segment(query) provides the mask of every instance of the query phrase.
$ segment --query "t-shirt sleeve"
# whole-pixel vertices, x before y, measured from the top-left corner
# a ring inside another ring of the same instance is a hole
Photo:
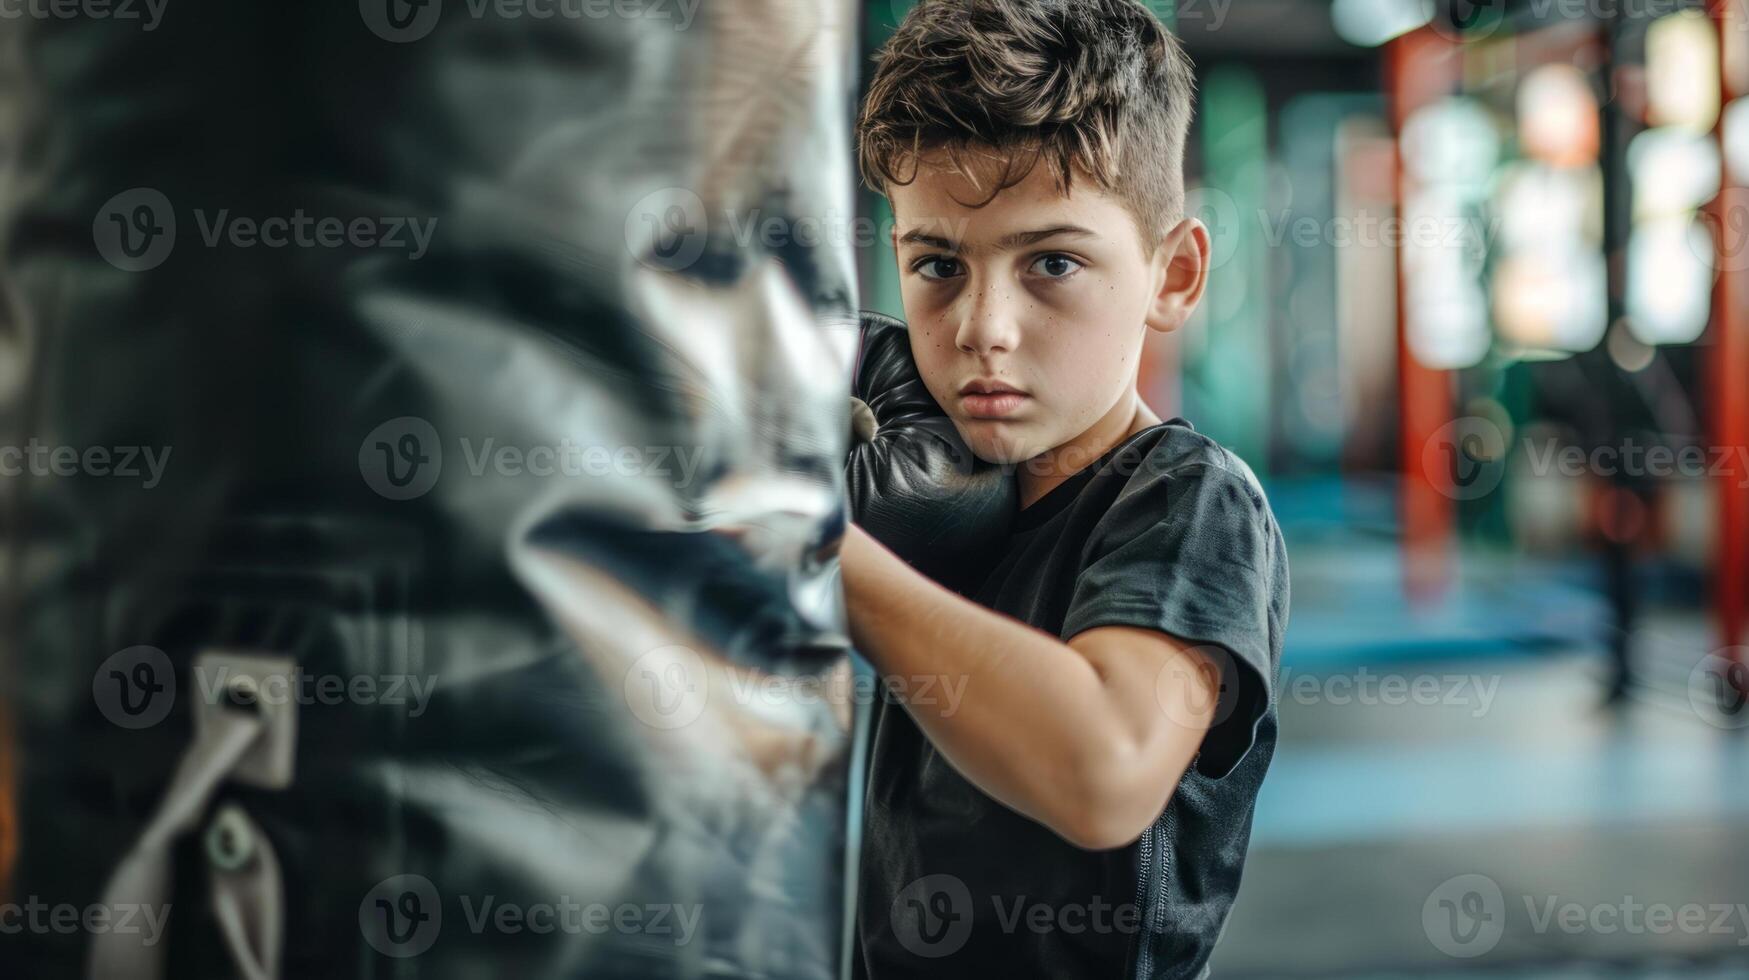
[[[1285,605],[1285,548],[1262,492],[1245,473],[1198,460],[1155,472],[1146,464],[1130,481],[1092,534],[1064,623],[1064,638],[1104,625],[1154,629],[1201,648],[1222,670],[1220,701],[1195,763],[1196,771],[1217,780],[1232,770],[1251,748],[1260,722],[1273,708],[1280,653],[1281,607]],[[1171,678],[1161,678],[1160,697],[1174,697]]]

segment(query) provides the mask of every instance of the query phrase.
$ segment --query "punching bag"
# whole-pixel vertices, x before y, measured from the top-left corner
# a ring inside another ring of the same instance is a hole
[[[853,212],[849,128],[855,44],[849,4],[836,0],[372,0],[333,3],[135,0],[0,19],[0,901],[23,927],[0,938],[0,977],[826,978],[842,958],[850,715],[838,691],[850,673],[836,573],[855,299],[849,237],[819,232]]]

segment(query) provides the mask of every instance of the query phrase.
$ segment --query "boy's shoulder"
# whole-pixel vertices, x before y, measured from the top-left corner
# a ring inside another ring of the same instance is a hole
[[[1243,490],[1252,504],[1266,514],[1269,508],[1265,491],[1253,471],[1242,459],[1209,436],[1198,431],[1185,419],[1176,417],[1138,433],[1134,443],[1119,452],[1111,465],[1128,478],[1123,494],[1149,492],[1181,493],[1190,486],[1204,482],[1227,483]]]

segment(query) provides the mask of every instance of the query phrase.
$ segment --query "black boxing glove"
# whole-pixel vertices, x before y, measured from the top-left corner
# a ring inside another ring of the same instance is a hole
[[[906,325],[892,317],[865,311],[861,313],[861,338],[853,385],[851,451],[845,468],[852,520],[921,573],[953,589],[974,587],[996,558],[1011,529],[1018,504],[1018,491],[1011,467],[981,461],[968,448],[952,422],[929,393],[914,363]]]

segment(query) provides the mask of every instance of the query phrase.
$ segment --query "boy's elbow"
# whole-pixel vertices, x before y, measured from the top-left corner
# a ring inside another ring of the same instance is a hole
[[[1088,815],[1053,829],[1068,843],[1087,851],[1103,851],[1121,848],[1138,839],[1152,821],[1115,820],[1097,815]]]
[[[1103,774],[1087,773],[1076,793],[1064,795],[1068,805],[1051,828],[1069,843],[1086,850],[1099,851],[1121,848],[1137,840],[1156,820],[1170,801],[1171,792],[1161,795],[1157,786],[1147,787],[1135,778],[1135,768],[1118,773],[1109,769]]]

